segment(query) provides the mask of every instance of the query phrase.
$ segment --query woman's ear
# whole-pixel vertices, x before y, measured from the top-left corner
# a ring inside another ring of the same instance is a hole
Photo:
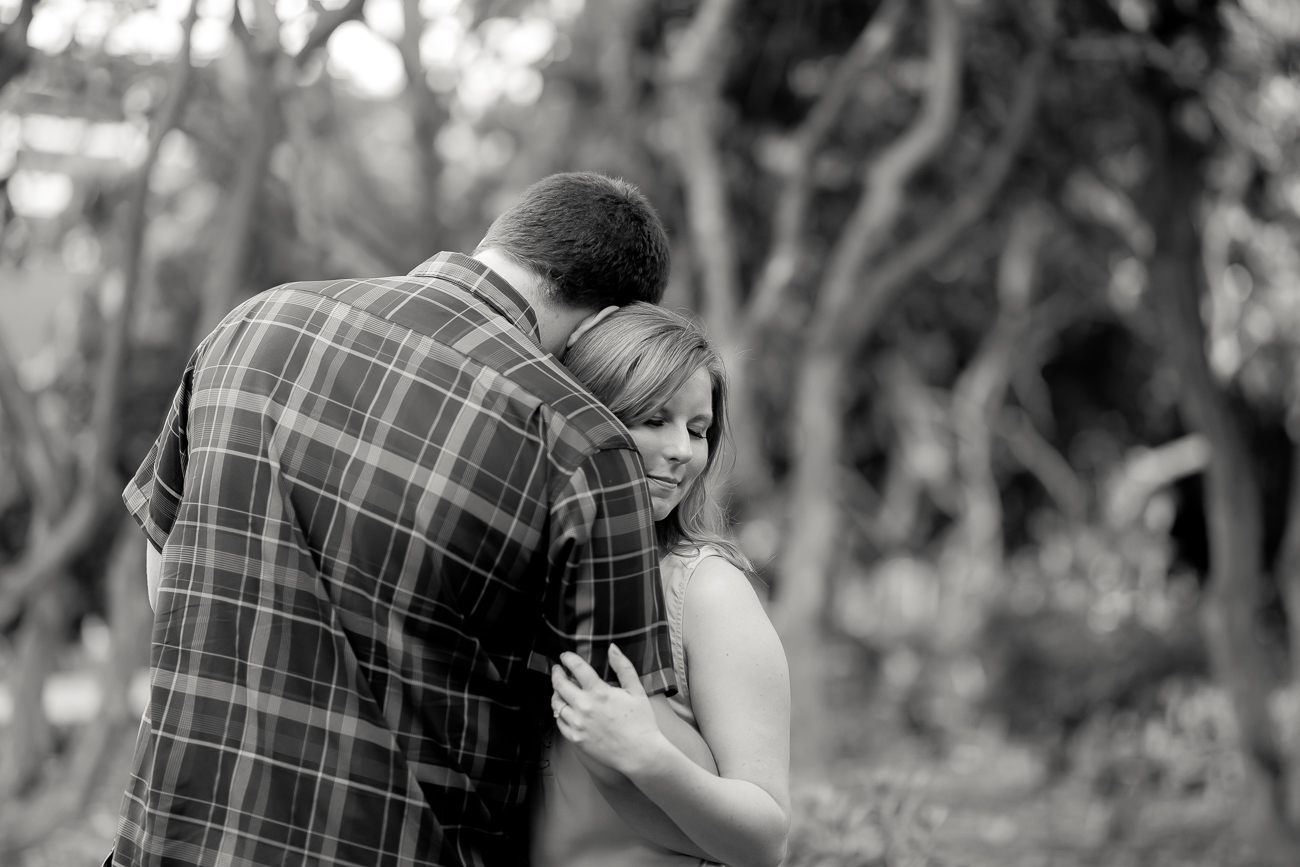
[[[591,315],[580,321],[573,331],[566,343],[566,349],[572,347],[582,335],[620,308],[617,306],[607,306],[598,312]]]

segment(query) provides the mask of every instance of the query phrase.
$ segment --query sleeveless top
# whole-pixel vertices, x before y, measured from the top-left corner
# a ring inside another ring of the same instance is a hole
[[[577,749],[553,728],[543,758],[532,824],[531,855],[532,867],[689,867],[698,867],[709,862],[661,847],[635,832],[604,799],[577,756]],[[691,705],[687,667],[683,642],[683,612],[686,590],[698,564],[710,556],[722,556],[720,549],[709,546],[665,556],[660,565],[674,667],[680,691],[667,699],[673,711],[698,732],[699,728]]]

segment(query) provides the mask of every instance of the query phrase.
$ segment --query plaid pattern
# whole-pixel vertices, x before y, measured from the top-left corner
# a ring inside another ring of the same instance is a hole
[[[521,860],[525,783],[538,753],[549,693],[548,660],[572,648],[616,682],[604,652],[612,638],[630,655],[651,692],[676,690],[646,484],[633,442],[616,420],[541,349],[533,313],[509,285],[478,261],[442,253],[404,278],[291,284],[262,293],[233,311],[192,356],[162,432],[123,498],[163,558],[162,584],[153,633],[151,697],[124,800],[115,856],[116,865],[507,865]]]

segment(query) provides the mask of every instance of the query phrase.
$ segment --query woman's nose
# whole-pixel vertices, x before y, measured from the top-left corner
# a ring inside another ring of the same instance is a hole
[[[689,431],[683,427],[679,428],[674,427],[666,436],[664,447],[665,456],[674,461],[684,461],[689,459],[692,454]]]

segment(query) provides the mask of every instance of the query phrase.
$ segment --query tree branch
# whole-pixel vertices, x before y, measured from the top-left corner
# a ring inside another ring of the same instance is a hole
[[[0,89],[24,71],[30,61],[31,49],[27,41],[28,32],[38,0],[22,0],[15,20],[8,25],[0,36]]]
[[[47,775],[40,786],[17,802],[6,803],[0,826],[0,854],[19,851],[43,841],[81,816],[114,758],[127,748],[139,718],[132,718],[128,692],[132,677],[140,667],[147,666],[152,612],[148,605],[144,575],[144,546],[134,520],[123,512],[113,543],[107,554],[105,612],[110,629],[110,653],[99,668],[97,680],[102,692],[99,710],[95,718],[73,735],[62,773]],[[46,629],[56,635],[61,624],[56,614]]]
[[[719,118],[726,115],[720,90],[730,57],[728,28],[738,4],[735,0],[705,0],[665,65],[665,78],[668,84],[668,110],[676,138],[669,154],[676,166],[685,199],[691,247],[700,272],[705,323],[733,377],[731,410],[735,463],[729,476],[730,492],[740,504],[759,504],[771,489],[771,477],[756,419],[751,381],[747,374],[747,350],[738,327],[740,302],[738,254],[724,162],[719,143]]]
[[[279,34],[282,23],[277,12],[275,0],[249,0],[255,12],[253,33],[254,41],[259,51],[264,55],[271,56],[280,54],[280,43]]]
[[[863,269],[887,241],[902,209],[904,188],[918,170],[935,157],[955,126],[958,110],[961,61],[960,22],[951,0],[929,0],[929,83],[921,109],[912,125],[867,167],[867,182],[858,204],[836,242],[826,272],[809,340],[829,346],[844,330],[842,320],[849,309]]]
[[[241,11],[238,2],[232,3],[232,19],[230,27],[240,44],[247,50],[252,46],[252,35],[248,28]]]
[[[2,330],[0,332],[0,408],[3,422],[15,445],[13,451],[19,476],[38,514],[49,516],[56,515],[69,493],[71,464],[66,453],[59,454],[52,448],[48,434],[40,422],[33,397],[21,386],[13,359]]]
[[[733,323],[739,302],[736,254],[723,165],[717,142],[718,94],[728,55],[722,47],[737,0],[704,0],[666,65],[677,139],[672,150],[682,179],[693,243],[702,272],[706,314],[711,323]]]
[[[249,114],[246,143],[241,149],[233,183],[213,246],[201,290],[201,304],[193,343],[199,343],[231,309],[243,277],[251,235],[253,216],[260,197],[274,139],[274,127],[278,117],[279,96],[276,79],[277,61],[283,54],[260,50],[255,39],[245,43],[245,57],[248,67],[248,94]]]
[[[1274,567],[1274,573],[1281,588],[1286,612],[1291,624],[1300,624],[1300,445],[1294,431],[1288,431],[1291,437],[1292,445],[1291,459],[1292,465],[1286,512],[1286,523]],[[1291,676],[1292,683],[1300,683],[1300,639],[1293,631],[1290,646]]]
[[[420,55],[420,42],[423,19],[420,13],[420,0],[402,0],[404,23],[402,35],[395,42],[400,54],[408,81],[407,88],[428,91],[428,87]]]
[[[601,36],[595,65],[606,103],[613,116],[620,119],[635,119],[638,114],[638,84],[633,73],[633,57],[636,50],[636,26],[646,0],[604,0],[600,3],[588,8],[587,16],[599,15],[594,26],[600,29]]]
[[[445,119],[445,110],[428,84],[421,60],[419,47],[423,20],[420,14],[420,0],[403,0],[405,25],[401,39],[397,43],[407,78],[406,95],[410,105],[415,149],[423,183],[418,198],[421,242],[433,242],[440,233],[441,225],[437,203],[437,188],[442,166],[434,147],[434,140]]]
[[[1189,434],[1154,448],[1135,449],[1106,488],[1103,506],[1103,517],[1112,528],[1123,528],[1137,520],[1146,504],[1155,493],[1183,477],[1204,471],[1211,458],[1211,446],[1205,435]]]
[[[812,161],[847,104],[860,77],[885,56],[894,43],[903,13],[907,7],[905,0],[885,0],[850,49],[839,62],[827,88],[808,113],[802,125],[786,140],[775,147],[777,170],[784,178],[774,217],[772,248],[761,269],[746,316],[745,329],[752,333],[763,327],[779,313],[784,295],[805,256],[804,228],[812,192]]]
[[[970,622],[965,617],[984,603],[1002,571],[1005,555],[1003,536],[1004,511],[993,463],[993,430],[1003,405],[1011,375],[1035,318],[1031,305],[1040,250],[1050,224],[1041,203],[1032,202],[1018,206],[1011,219],[998,267],[997,288],[999,307],[996,320],[985,334],[975,354],[956,379],[952,389],[949,410],[954,448],[954,479],[959,488],[957,524],[944,546],[941,562],[962,587],[955,590],[963,615],[947,621],[961,629]]]
[[[332,34],[345,22],[360,18],[363,12],[364,0],[350,0],[347,4],[336,9],[326,11],[320,14],[303,47],[295,58],[295,64],[300,68],[314,52],[325,45]],[[418,46],[418,31],[416,37]]]
[[[1068,519],[1077,521],[1085,518],[1088,500],[1087,489],[1068,462],[1039,432],[1026,412],[1018,407],[1004,407],[997,421],[995,432],[1004,440],[1012,455],[1029,472],[1034,476]]]
[[[703,0],[687,30],[683,33],[669,62],[667,72],[670,79],[680,83],[691,79],[718,74],[726,61],[719,57],[717,49],[723,39],[738,0]]]
[[[198,0],[192,0],[183,25],[183,37],[176,61],[170,91],[153,124],[145,158],[130,189],[124,228],[123,300],[109,333],[100,367],[92,412],[91,431],[97,450],[96,466],[110,464],[116,445],[121,385],[124,377],[134,306],[139,294],[150,175],[159,155],[164,138],[179,122],[193,76],[191,52],[192,34],[198,15]]]
[[[116,489],[108,487],[106,479],[100,478],[98,488],[87,487],[85,483],[79,488],[73,502],[61,516],[57,524],[41,538],[40,544],[28,547],[17,562],[0,571],[0,624],[9,624],[22,609],[32,594],[43,586],[49,577],[64,567],[79,553],[94,530],[108,505],[117,494]]]
[[[872,332],[880,317],[903,286],[944,251],[987,212],[997,191],[1003,184],[1027,136],[1039,99],[1042,81],[1049,57],[1048,45],[1040,44],[1021,69],[1011,114],[1003,132],[970,188],[949,208],[932,221],[927,230],[900,248],[896,253],[879,264],[862,282],[867,287],[833,323],[830,339],[838,341],[861,341]]]

